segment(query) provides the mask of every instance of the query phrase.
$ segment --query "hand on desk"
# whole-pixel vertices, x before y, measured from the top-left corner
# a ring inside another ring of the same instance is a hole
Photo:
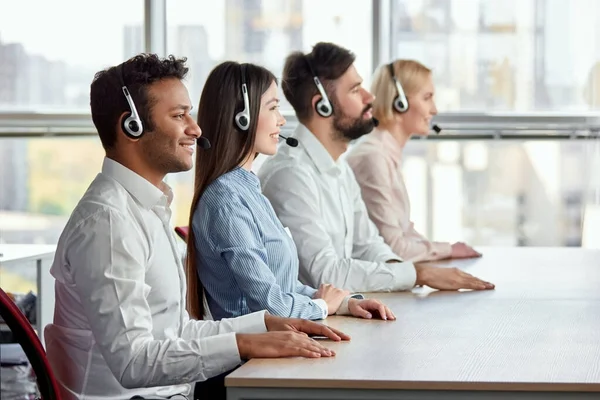
[[[330,284],[321,284],[318,289],[313,298],[316,299],[320,299],[324,300],[327,304],[329,316],[337,312],[345,298],[350,295],[350,292],[345,290],[340,289]]]
[[[464,243],[460,242],[457,242],[451,245],[452,250],[451,258],[455,259],[472,258],[481,257],[481,253],[478,252],[471,247]]]
[[[456,268],[444,268],[422,265],[415,265],[417,276],[416,285],[422,286],[426,285],[432,288],[442,290],[457,290],[462,289],[485,290],[494,289],[495,285],[491,283],[482,280]]]
[[[236,334],[236,338],[240,357],[245,360],[256,358],[304,357],[309,358],[327,357],[334,356],[335,352],[326,348],[317,341],[307,335],[324,336],[336,341],[349,340],[349,336],[339,331],[321,324],[307,320],[277,317],[269,314],[265,314],[265,324],[269,332],[261,334]]]
[[[378,317],[384,320],[395,320],[396,318],[390,309],[378,300],[372,299],[359,299],[351,298],[348,303],[348,308],[350,312],[353,316],[361,318],[370,319],[373,317],[373,312],[375,312]]]

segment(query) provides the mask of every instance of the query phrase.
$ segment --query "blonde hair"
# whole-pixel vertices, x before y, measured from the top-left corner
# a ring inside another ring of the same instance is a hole
[[[393,100],[398,94],[395,84],[389,70],[388,64],[384,64],[378,68],[373,77],[371,88],[371,93],[376,97],[373,103],[373,115],[384,125],[390,123],[393,118]],[[393,62],[393,67],[395,76],[399,81],[407,97],[416,94],[424,84],[426,80],[431,74],[431,70],[417,61],[400,59]]]
[[[597,62],[592,68],[589,73],[585,88],[584,89],[584,95],[585,101],[589,104],[591,108],[600,108],[600,62]]]

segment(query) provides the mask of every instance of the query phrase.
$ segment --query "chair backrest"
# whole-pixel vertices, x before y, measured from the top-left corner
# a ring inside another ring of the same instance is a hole
[[[180,226],[174,228],[177,235],[182,239],[187,242],[187,238],[189,233],[189,227],[187,226]]]
[[[0,314],[21,346],[31,365],[36,377],[41,397],[44,400],[60,400],[60,394],[58,385],[50,366],[44,349],[37,335],[32,326],[18,307],[6,293],[0,287]]]

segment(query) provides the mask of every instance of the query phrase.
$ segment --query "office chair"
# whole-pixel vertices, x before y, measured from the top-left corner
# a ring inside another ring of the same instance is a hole
[[[50,366],[44,349],[37,335],[32,326],[18,307],[6,293],[0,287],[0,314],[5,322],[13,333],[13,337],[17,339],[27,357],[36,376],[37,384],[42,400],[61,400],[58,385]]]
[[[189,233],[189,227],[187,226],[180,226],[174,228],[176,233],[180,238],[186,242],[187,242],[187,238]]]

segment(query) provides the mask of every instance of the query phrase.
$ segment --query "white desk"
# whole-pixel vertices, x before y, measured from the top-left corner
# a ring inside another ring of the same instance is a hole
[[[0,244],[0,268],[8,270],[15,270],[30,267],[35,267],[37,274],[37,299],[36,306],[37,324],[36,328],[42,344],[44,343],[43,336],[43,328],[52,321],[54,309],[54,280],[50,273],[50,267],[53,261],[56,245],[10,244]]]
[[[496,284],[496,290],[475,292],[432,292],[425,288],[405,293],[376,293],[368,296],[383,299],[398,317],[397,321],[366,320],[337,316],[327,318],[325,323],[349,334],[353,340],[341,343],[325,342],[337,353],[336,357],[319,359],[253,359],[231,374],[225,380],[229,400],[270,399],[318,400],[327,399],[353,400],[382,399],[526,399],[547,400],[600,399],[600,251],[571,248],[487,248],[482,259],[437,263],[441,266],[456,266]]]

